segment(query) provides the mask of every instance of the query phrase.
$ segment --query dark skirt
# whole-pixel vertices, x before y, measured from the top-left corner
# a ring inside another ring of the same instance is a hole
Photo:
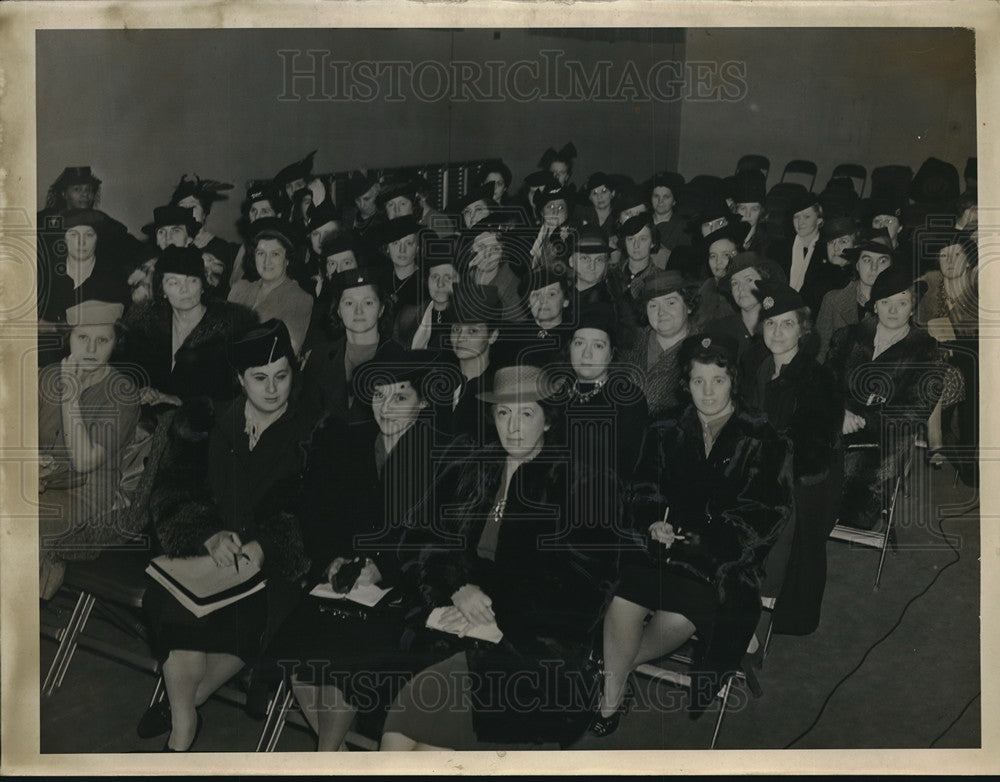
[[[260,653],[268,620],[268,587],[201,618],[195,616],[158,583],[147,577],[148,586],[143,601],[143,608],[148,617],[153,633],[153,650],[159,660],[164,662],[172,649],[232,654],[248,661],[255,659]]]
[[[616,596],[654,611],[665,611],[682,615],[695,625],[697,634],[706,643],[711,636],[714,628],[719,607],[718,593],[714,586],[683,571],[669,566],[658,567],[638,563],[622,568],[619,585],[615,592]]]
[[[465,652],[460,652],[418,673],[402,691],[388,712],[383,731],[399,733],[419,743],[454,750],[504,750],[557,749],[557,744],[490,742],[479,739],[474,728],[473,717],[473,682]]]

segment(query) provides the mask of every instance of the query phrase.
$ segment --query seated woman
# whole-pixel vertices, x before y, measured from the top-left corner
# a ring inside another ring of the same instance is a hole
[[[132,440],[139,419],[139,395],[133,383],[108,363],[115,351],[121,347],[119,321],[124,308],[122,304],[88,300],[66,309],[69,353],[60,363],[43,367],[38,376],[39,473],[40,597],[49,600],[61,585],[65,569],[65,556],[95,558],[102,546],[118,543],[134,530],[121,529],[112,515],[121,474],[122,451]]]
[[[570,182],[577,153],[575,146],[572,142],[568,142],[558,151],[551,147],[544,152],[538,163],[538,168],[549,172],[561,188],[567,188],[571,195],[575,195],[576,189]]]
[[[633,345],[622,358],[623,363],[637,368],[641,377],[640,386],[646,399],[651,415],[659,415],[679,404],[681,369],[678,360],[681,344],[691,331],[691,324],[697,316],[698,302],[695,288],[676,271],[659,271],[646,280],[641,292],[641,301],[645,306],[648,325],[639,334]]]
[[[749,228],[738,249],[742,251],[761,251],[768,243],[764,205],[766,198],[766,178],[761,171],[751,170],[737,173],[733,179],[733,199],[735,203],[735,211]]]
[[[312,562],[310,580],[334,583],[339,570],[358,556],[365,560],[356,584],[399,588],[392,602],[413,605],[413,585],[404,581],[402,566],[414,556],[431,530],[418,528],[410,511],[422,498],[433,478],[433,415],[428,392],[443,369],[435,351],[407,351],[390,340],[355,375],[356,395],[372,407],[373,420],[349,424],[330,417],[317,427],[309,444],[298,514]],[[284,625],[269,654],[294,668],[292,686],[305,718],[318,736],[318,750],[339,750],[359,708],[376,720],[398,691],[403,672],[414,673],[431,662],[416,652],[410,654],[402,648],[405,610],[372,611],[368,618],[335,618],[325,615],[319,602],[307,598]],[[403,527],[404,517],[414,527]]]
[[[616,196],[614,183],[608,175],[600,171],[594,173],[588,178],[584,187],[584,192],[590,202],[590,205],[577,210],[577,222],[581,225],[585,225],[602,230],[606,233],[614,231],[617,223],[617,214],[613,204]]]
[[[699,244],[704,258],[707,254],[707,263],[710,275],[701,285],[699,289],[700,302],[699,309],[699,322],[704,326],[711,322],[734,314],[729,292],[722,289],[721,281],[726,279],[730,264],[738,253],[748,229],[747,223],[740,222],[726,225],[702,238]]]
[[[222,297],[228,295],[229,283],[235,258],[240,246],[216,236],[207,229],[207,221],[214,203],[229,198],[223,193],[234,188],[232,184],[200,178],[196,175],[190,180],[183,174],[170,198],[170,205],[191,209],[197,225],[197,230],[192,243],[200,250],[212,283]]]
[[[642,312],[641,291],[647,280],[664,267],[656,262],[655,258],[660,252],[659,241],[648,213],[641,213],[626,220],[620,228],[618,246],[625,249],[622,255],[624,262],[614,267],[611,276],[617,289],[621,291],[622,306],[632,306],[636,322],[643,322]]]
[[[690,239],[685,230],[686,221],[677,210],[678,198],[683,189],[684,179],[681,175],[674,172],[662,172],[653,176],[649,185],[649,202],[652,208],[652,220],[658,239],[658,243],[665,255],[664,262],[669,262],[670,253],[677,246],[690,244]]]
[[[351,381],[356,368],[374,357],[378,346],[384,341],[381,320],[385,311],[381,286],[376,272],[369,267],[360,267],[339,273],[330,279],[331,292],[336,305],[333,316],[343,328],[340,336],[325,340],[320,338],[313,346],[306,359],[304,375],[310,382],[310,387],[319,395],[321,408],[333,416],[347,420],[355,399],[351,391]]]
[[[438,351],[446,349],[445,342],[449,331],[448,316],[451,306],[453,287],[459,277],[451,253],[439,255],[430,253],[423,261],[421,277],[425,280],[425,287],[429,302],[424,310],[410,343],[411,349],[432,349]]]
[[[388,335],[404,346],[410,344],[420,321],[426,301],[420,268],[423,238],[426,230],[411,215],[390,219],[380,230],[380,239],[383,253],[391,262],[392,273],[390,286],[386,290],[387,317],[390,322]]]
[[[917,323],[927,328],[939,338],[949,355],[949,364],[954,367],[949,376],[959,373],[961,379],[954,378],[945,385],[949,392],[942,397],[940,408],[955,404],[960,445],[968,447],[978,447],[979,327],[978,246],[973,233],[956,229],[941,239],[936,258],[939,270],[927,272],[922,278],[928,285],[928,292],[920,301],[915,317]],[[975,485],[978,478],[974,463],[963,460],[956,465],[960,476],[967,485]],[[933,450],[943,445],[943,438],[933,441],[933,425],[929,424],[930,459],[932,464],[944,462],[941,454],[934,454]],[[955,394],[955,388],[964,387],[964,394]],[[937,409],[936,414],[940,417],[943,411]]]
[[[298,355],[303,344],[310,321],[314,299],[296,280],[299,273],[299,250],[293,242],[289,225],[275,218],[262,218],[253,227],[253,236],[245,265],[244,277],[232,286],[228,300],[251,308],[262,321],[276,318],[282,321],[288,329],[294,353]]]
[[[575,378],[570,386],[567,410],[568,427],[581,426],[580,432],[596,438],[591,452],[609,460],[608,467],[624,482],[631,477],[648,417],[648,406],[640,388],[629,375],[629,368],[615,362],[622,343],[621,331],[613,305],[598,303],[583,309],[574,323],[575,328],[568,343],[568,356]],[[614,443],[614,450],[607,448],[609,440]]]
[[[905,456],[919,427],[926,422],[940,399],[945,369],[937,342],[925,329],[914,324],[912,317],[923,282],[914,283],[909,269],[903,266],[891,266],[880,273],[873,286],[869,305],[876,317],[842,329],[834,334],[827,360],[845,399],[845,410],[842,430],[846,444],[859,443],[881,444],[880,448],[864,450],[846,463],[841,505],[840,523],[865,529],[876,529],[882,519],[882,510],[891,490],[891,482],[902,468]]]
[[[512,255],[513,248],[509,246],[496,225],[484,225],[479,228],[469,230],[462,239],[458,255],[460,273],[464,281],[479,286],[491,286],[495,288],[503,305],[505,320],[514,321],[522,319],[527,308],[521,294],[521,281],[511,266],[518,261]]]
[[[786,278],[777,264],[753,252],[744,252],[736,255],[730,262],[726,276],[718,285],[722,291],[728,290],[737,309],[736,313],[704,324],[705,329],[728,334],[737,339],[739,347],[740,375],[753,376],[762,360],[767,356],[767,350],[759,334],[760,301],[753,293],[757,280],[765,280],[785,282]]]
[[[559,390],[548,375],[533,366],[513,366],[497,370],[493,391],[479,395],[490,404],[500,441],[449,467],[435,485],[429,517],[444,521],[454,540],[448,545],[427,545],[419,559],[419,582],[426,609],[444,606],[443,628],[458,634],[494,622],[503,634],[501,641],[458,653],[418,674],[403,690],[387,716],[382,742],[384,751],[445,748],[460,750],[526,747],[542,742],[573,743],[586,728],[594,700],[586,664],[617,567],[616,539],[617,508],[613,507],[613,475],[592,467],[584,455],[561,455],[560,412],[550,401]],[[426,686],[444,687],[436,709],[429,712],[423,694]]]
[[[241,208],[241,216],[237,224],[240,233],[244,240],[238,250],[234,260],[229,282],[230,289],[239,280],[243,279],[247,268],[246,257],[249,245],[254,236],[253,224],[260,220],[270,217],[278,217],[282,202],[282,195],[274,186],[267,182],[254,181],[248,187],[246,196]]]
[[[542,218],[542,222],[531,250],[531,269],[552,265],[560,251],[559,245],[565,244],[575,224],[574,218],[574,193],[566,187],[549,187],[539,190],[534,196],[537,209]]]
[[[703,645],[692,674],[692,708],[696,714],[707,707],[718,691],[720,675],[737,668],[753,635],[761,609],[759,592],[765,558],[792,511],[791,449],[764,419],[743,412],[738,394],[736,341],[727,335],[704,333],[687,338],[681,356],[683,383],[693,401],[678,418],[661,419],[646,431],[625,509],[635,537],[634,553],[623,556],[620,581],[604,621],[604,687],[600,708],[590,728],[595,735],[606,736],[615,730],[626,707],[627,677],[636,666],[670,653],[697,633]]]
[[[164,404],[178,405],[191,398],[205,396],[217,402],[229,401],[237,395],[238,389],[227,361],[227,351],[233,340],[241,337],[258,323],[258,317],[247,307],[209,297],[202,251],[193,246],[179,247],[169,246],[162,250],[153,275],[154,298],[131,306],[125,322],[130,334],[127,356],[132,363],[141,369],[149,381],[141,390],[143,404],[152,405]]]
[[[833,334],[840,329],[857,323],[871,314],[868,305],[872,286],[879,274],[893,262],[893,253],[889,246],[891,241],[887,232],[883,230],[867,237],[854,247],[844,250],[843,255],[854,264],[855,279],[839,290],[831,291],[824,296],[816,323],[816,330],[820,340],[818,360],[825,361]]]
[[[816,340],[813,335],[809,312],[801,295],[782,283],[758,281],[755,294],[761,301],[761,330],[769,355],[762,361],[756,376],[745,378],[745,400],[749,409],[765,413],[772,426],[794,446],[794,520],[778,546],[788,552],[772,561],[784,568],[782,575],[768,571],[768,580],[782,587],[773,613],[773,632],[800,635],[810,634],[818,627],[826,577],[826,542],[837,520],[843,466],[840,434],[842,422],[843,399],[830,370],[815,361]]]
[[[146,737],[170,729],[165,751],[190,750],[202,721],[197,710],[215,691],[261,653],[262,645],[288,610],[297,582],[309,566],[295,517],[291,514],[302,467],[301,442],[306,439],[319,415],[300,400],[296,358],[284,323],[271,319],[232,345],[232,360],[243,394],[217,412],[212,423],[211,407],[185,405],[174,420],[172,440],[160,466],[151,501],[152,522],[162,552],[172,557],[210,556],[220,568],[237,567],[241,558],[260,566],[267,577],[266,588],[198,619],[156,582],[150,581],[143,602],[153,630],[154,648],[161,662],[168,702],[145,713],[140,728]]]

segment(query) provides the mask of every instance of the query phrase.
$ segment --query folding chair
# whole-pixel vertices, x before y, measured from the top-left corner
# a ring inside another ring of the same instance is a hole
[[[894,553],[898,551],[895,529],[897,501],[912,466],[915,449],[911,441],[906,453],[902,467],[899,472],[892,481],[892,490],[890,496],[881,511],[882,524],[874,530],[864,530],[837,523],[830,535],[832,539],[879,550],[879,557],[872,591],[877,591],[884,565],[887,550],[891,546]],[[881,446],[876,443],[862,443],[849,446],[847,451],[878,450]]]
[[[856,184],[855,188],[859,196],[863,196],[865,187],[867,182],[867,168],[858,164],[852,164],[844,163],[836,166],[833,171],[831,178],[847,177],[853,180]]]
[[[810,178],[810,182],[807,189],[811,192],[814,188],[817,171],[817,165],[811,161],[797,159],[788,162],[783,171],[780,182],[784,183],[789,175],[797,175]]]
[[[759,171],[763,174],[766,182],[770,167],[770,162],[768,158],[762,155],[748,154],[741,157],[737,163],[735,173],[739,174],[744,171]]]

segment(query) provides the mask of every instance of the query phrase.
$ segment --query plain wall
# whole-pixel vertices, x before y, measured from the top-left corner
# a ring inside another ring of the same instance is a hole
[[[770,185],[778,181],[787,161],[798,158],[815,161],[819,169],[815,190],[822,190],[838,163],[860,163],[868,169],[887,164],[909,165],[915,172],[927,157],[938,157],[956,165],[961,176],[968,158],[976,155],[975,64],[973,31],[957,29],[718,29],[688,29],[686,39],[687,63],[733,60],[745,64],[746,94],[738,101],[685,101],[681,125],[680,170],[687,175],[703,173],[721,176],[732,174],[741,154],[763,154],[771,159]]]
[[[613,61],[612,80],[619,78],[625,60],[644,74],[654,62],[683,59],[683,31],[644,38],[644,33],[607,40],[515,30],[408,30],[43,31],[37,37],[38,175],[40,207],[48,187],[66,165],[90,165],[103,182],[101,208],[125,223],[136,235],[157,206],[166,202],[182,172],[235,183],[230,199],[215,206],[209,228],[230,239],[247,180],[271,177],[284,166],[319,148],[314,167],[316,173],[503,157],[513,171],[516,189],[547,147],[574,141],[579,153],[573,180],[580,185],[588,174],[598,169],[645,179],[652,171],[677,165],[681,101],[545,100],[544,78],[519,80],[520,87],[542,84],[541,97],[531,100],[418,100],[412,95],[400,102],[381,92],[372,101],[307,100],[314,92],[307,79],[286,84],[285,63],[316,73],[309,58],[283,59],[279,50],[329,50],[334,60],[400,62],[500,61],[505,69],[520,60],[545,65],[541,50],[561,50],[590,73],[600,61]],[[318,87],[329,95],[343,92],[343,84],[332,80]],[[435,92],[434,72],[426,73],[425,90]]]

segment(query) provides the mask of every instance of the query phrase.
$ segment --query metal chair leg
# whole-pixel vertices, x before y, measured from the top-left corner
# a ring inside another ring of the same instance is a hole
[[[283,678],[269,704],[261,734],[255,752],[273,752],[283,728],[287,712],[295,699],[291,689]]]
[[[722,722],[726,711],[734,677],[729,675],[723,690],[722,699],[719,709],[719,713],[717,717],[711,742],[710,749],[715,749]]]
[[[893,533],[896,504],[900,488],[902,478],[898,477],[896,481],[888,510],[880,553],[879,561],[874,584],[872,590],[878,590],[881,576],[890,539]]]
[[[68,622],[62,634],[59,646],[42,687],[42,695],[49,696],[61,685],[77,645],[77,638],[86,625],[95,602],[95,598],[87,592],[81,592]]]

